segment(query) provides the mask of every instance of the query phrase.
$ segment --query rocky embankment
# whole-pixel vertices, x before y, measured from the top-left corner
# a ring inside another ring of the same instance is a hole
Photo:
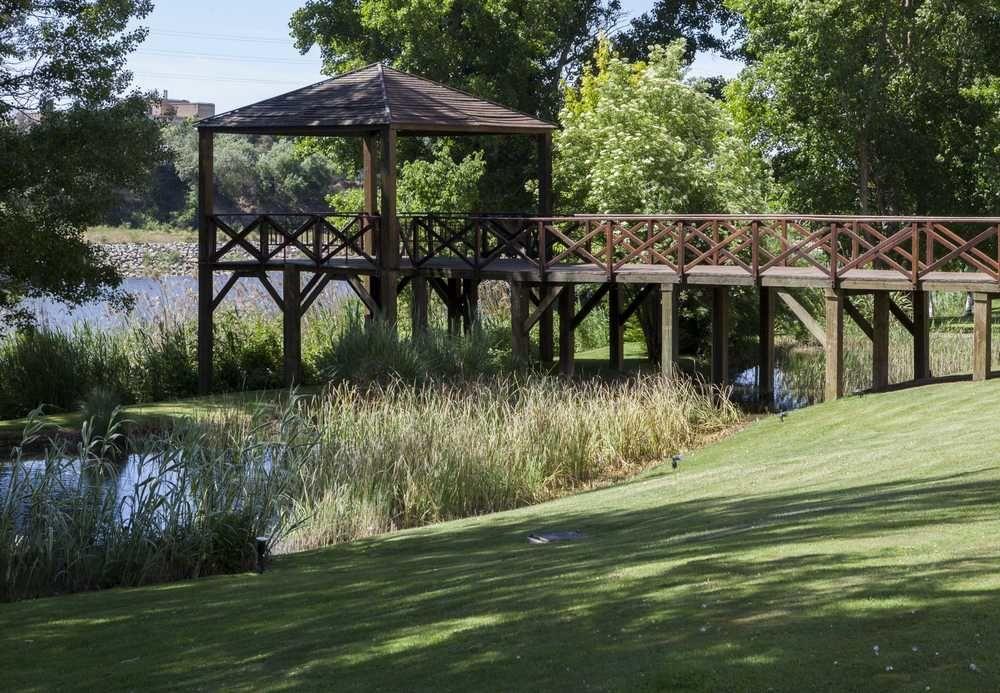
[[[147,243],[126,243],[102,244],[100,248],[125,277],[145,277],[159,275],[182,275],[194,273],[197,267],[198,253],[197,243],[174,242],[157,244]]]

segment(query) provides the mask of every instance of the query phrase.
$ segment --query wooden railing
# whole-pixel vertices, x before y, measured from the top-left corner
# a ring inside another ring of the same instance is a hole
[[[971,272],[1000,284],[1000,218],[966,217],[879,217],[795,215],[585,215],[558,217],[442,214],[431,213],[399,216],[400,256],[416,269],[441,260],[471,270],[497,269],[513,261],[542,273],[565,266],[600,270],[610,278],[631,265],[661,266],[684,276],[715,267],[755,279],[787,269],[806,270],[832,282],[870,270],[916,283],[938,272]],[[217,239],[211,262],[247,262],[263,264],[296,259],[322,265],[341,259],[378,263],[373,249],[380,230],[380,218],[368,214],[213,214]]]
[[[380,217],[360,214],[217,214],[210,218],[216,229],[216,245],[210,255],[210,262],[251,261],[261,264],[278,261],[305,260],[317,265],[324,265],[338,259],[361,259],[374,264],[375,260],[370,249],[379,229]]]
[[[833,281],[859,270],[880,270],[916,283],[934,271],[978,272],[1000,283],[1000,218],[952,217],[881,217],[789,215],[713,215],[528,217],[481,215],[424,215],[401,217],[403,252],[418,268],[436,259],[450,258],[474,269],[486,269],[501,260],[519,259],[542,271],[565,265],[602,269],[611,277],[627,265],[659,265],[684,275],[708,267],[727,267],[756,279],[774,269],[807,268]]]

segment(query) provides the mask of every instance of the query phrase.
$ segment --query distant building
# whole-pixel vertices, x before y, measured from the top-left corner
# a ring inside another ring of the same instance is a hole
[[[185,100],[169,99],[165,90],[163,96],[153,99],[150,104],[150,115],[155,118],[168,120],[174,122],[182,122],[188,119],[198,120],[209,117],[214,116],[216,112],[216,107],[214,103],[192,102]]]

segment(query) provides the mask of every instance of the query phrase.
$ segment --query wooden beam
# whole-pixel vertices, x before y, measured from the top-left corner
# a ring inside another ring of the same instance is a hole
[[[426,278],[415,274],[410,284],[412,296],[411,305],[411,321],[413,333],[423,333],[427,331],[429,323],[429,306],[428,283]]]
[[[213,315],[214,275],[213,264],[216,245],[216,233],[213,219],[214,211],[214,136],[212,132],[199,131],[199,179],[198,183],[199,223],[198,315],[197,344],[199,393],[204,395],[211,392],[213,377],[214,321]]]
[[[929,294],[924,291],[912,291],[911,296],[913,311],[913,342],[914,380],[919,381],[931,379],[930,358],[930,349],[929,338],[930,334],[929,307]]]
[[[559,331],[559,366],[561,375],[569,377],[574,375],[575,369],[575,331],[573,326],[574,322],[575,302],[575,285],[567,285],[562,288],[558,295]]]
[[[758,373],[757,383],[758,395],[760,402],[770,406],[774,399],[775,357],[774,338],[774,329],[776,305],[776,292],[770,287],[760,286],[758,295],[759,313]]]
[[[551,312],[551,308],[562,291],[564,287],[560,286],[546,286],[543,290],[538,302],[537,307],[527,320],[525,326],[525,330],[530,330],[535,324],[540,322],[544,315]]]
[[[512,341],[512,351],[515,361],[523,363],[529,359],[530,345],[530,339],[528,331],[523,328],[527,319],[529,306],[528,289],[524,284],[513,282],[510,285],[511,309]]]
[[[988,379],[992,372],[992,297],[989,293],[977,293],[973,294],[974,306],[973,313],[974,325],[973,358],[973,380],[980,381]]]
[[[600,304],[604,297],[608,292],[610,288],[610,284],[605,283],[600,285],[597,290],[593,292],[585,302],[574,318],[573,323],[574,330],[576,330],[579,326],[589,315],[596,306]]]
[[[381,214],[379,234],[378,262],[379,268],[379,289],[378,296],[381,319],[390,324],[395,324],[397,316],[397,276],[399,265],[399,231],[397,213],[397,131],[390,127],[381,132],[382,144],[380,161],[381,175]]]
[[[628,305],[623,309],[622,320],[624,322],[632,318],[632,317],[642,304],[651,294],[656,285],[652,284],[646,284],[641,287],[636,295]]]
[[[609,284],[609,365],[612,370],[621,371],[624,367],[624,339],[623,300],[623,286],[617,283]]]
[[[356,295],[370,311],[377,312],[379,308],[374,298],[370,295],[368,291],[363,285],[358,277],[353,275],[350,275],[345,278],[346,283],[349,285]]]
[[[876,291],[874,295],[874,304],[872,329],[873,363],[873,390],[878,391],[886,389],[889,384],[889,360],[890,348],[889,337],[891,297],[887,291]]]
[[[843,337],[844,299],[842,292],[836,289],[826,289],[824,295],[825,302],[826,324],[825,350],[826,356],[825,379],[825,398],[827,402],[842,398],[844,391]]]
[[[659,317],[660,335],[660,369],[662,374],[668,377],[673,377],[676,373],[676,368],[679,356],[679,308],[678,304],[679,292],[673,284],[659,284],[660,313]]]
[[[786,306],[820,345],[825,348],[825,332],[823,328],[819,323],[799,301],[787,291],[778,290],[776,294]]]
[[[912,336],[914,333],[914,325],[913,321],[899,305],[892,298],[889,294],[889,309],[892,314]]]
[[[727,287],[716,286],[711,288],[711,319],[712,323],[711,332],[712,341],[711,346],[711,383],[719,385],[725,384],[729,379],[729,365],[728,352],[730,325],[730,295]]]
[[[850,296],[845,293],[843,297],[845,311],[868,338],[870,340],[874,340],[873,327],[865,317],[852,302]]]
[[[286,266],[283,271],[283,348],[285,385],[291,387],[301,383],[301,285],[300,270],[293,266]]]
[[[538,180],[538,212],[540,217],[548,217],[552,215],[553,209],[552,176],[552,136],[550,131],[536,136],[537,148]],[[551,362],[554,356],[554,314],[551,307],[542,314],[539,323],[539,353],[542,363],[547,364]],[[550,257],[547,247],[539,249],[542,259]],[[550,246],[550,242],[546,240],[546,246]]]

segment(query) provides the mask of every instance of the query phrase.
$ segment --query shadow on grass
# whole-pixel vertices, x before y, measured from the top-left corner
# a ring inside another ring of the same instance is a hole
[[[1000,548],[981,552],[977,529],[997,520],[998,500],[994,467],[974,471],[822,492],[807,491],[757,497],[722,496],[672,503],[666,478],[626,487],[618,496],[589,496],[531,513],[516,512],[450,527],[448,533],[427,529],[280,559],[272,573],[0,607],[0,622],[7,621],[0,660],[17,685],[149,686],[155,688],[279,687],[348,690],[885,690],[994,690],[1000,668]],[[524,541],[529,532],[553,528],[582,530],[588,539],[536,548]],[[614,509],[625,493],[637,494],[638,510]],[[44,668],[45,657],[58,657],[59,668]]]

